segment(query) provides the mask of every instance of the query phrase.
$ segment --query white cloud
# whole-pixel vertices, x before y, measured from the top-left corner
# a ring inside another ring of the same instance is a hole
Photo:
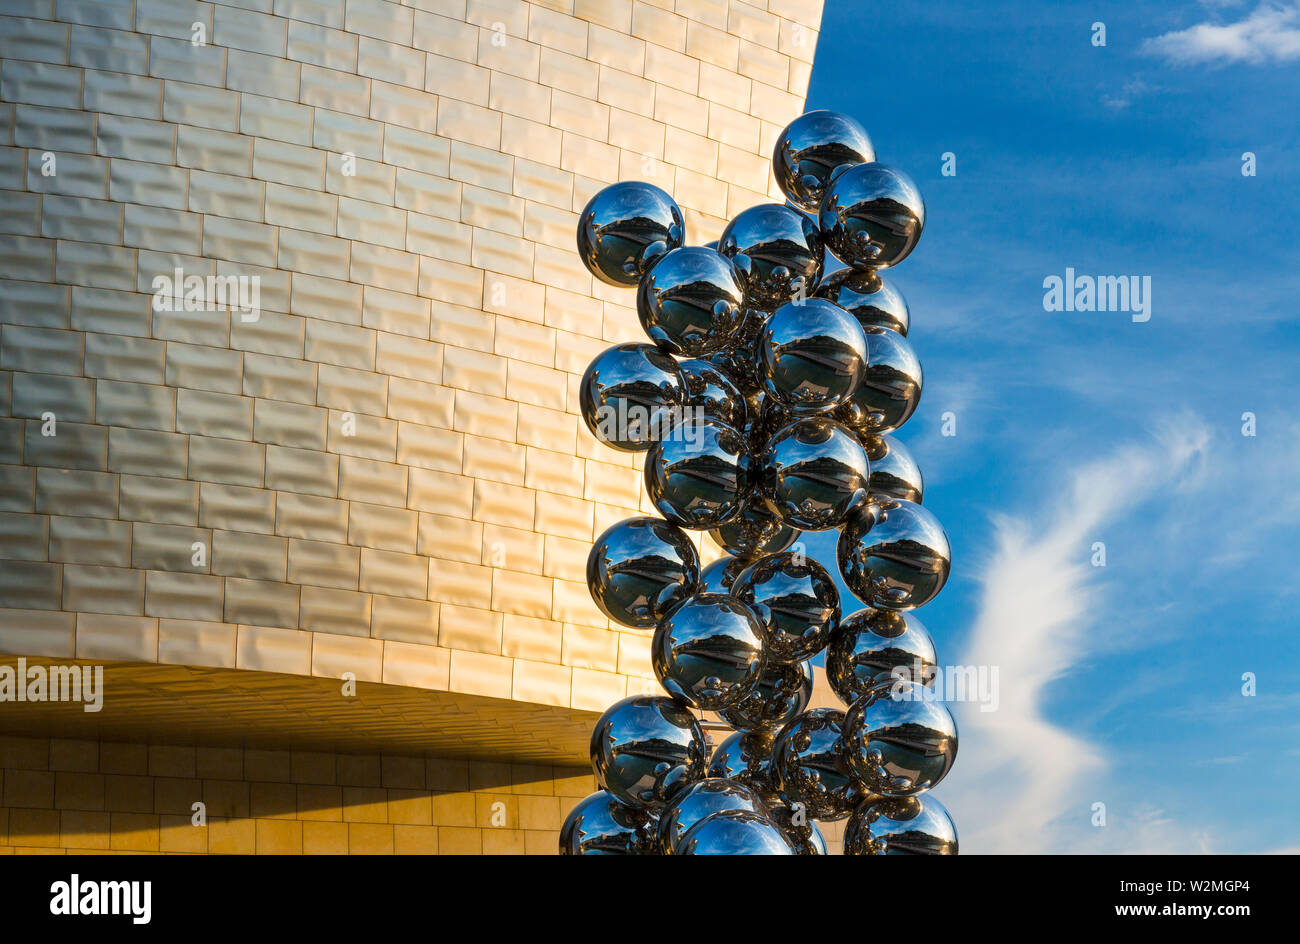
[[[1174,31],[1146,40],[1141,48],[1141,53],[1162,58],[1176,65],[1244,62],[1254,64],[1300,60],[1300,3],[1263,3],[1243,19],[1230,23],[1204,22],[1182,30]]]
[[[962,743],[958,766],[941,791],[960,828],[965,852],[1044,852],[1079,846],[1080,836],[1065,840],[1071,822],[1085,827],[1104,784],[1105,762],[1095,746],[1046,719],[1043,704],[1049,684],[1062,678],[1090,655],[1088,630],[1100,593],[1089,550],[1108,525],[1154,496],[1182,486],[1199,471],[1210,437],[1202,422],[1185,417],[1146,444],[1121,448],[1109,457],[1079,467],[1059,489],[1060,500],[1043,514],[996,518],[990,558],[982,569],[978,611],[961,665],[999,665],[1001,706],[995,712],[961,711]],[[1146,847],[1167,847],[1171,841],[1154,841],[1153,833],[1165,833],[1168,824],[1154,816],[1127,833],[1130,842]],[[1108,842],[1117,833],[1098,829]],[[1203,836],[1190,844],[1203,846]]]

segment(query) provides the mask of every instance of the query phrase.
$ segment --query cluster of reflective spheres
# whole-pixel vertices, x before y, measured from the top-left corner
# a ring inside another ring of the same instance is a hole
[[[796,118],[777,139],[773,170],[789,203],[757,205],[736,216],[713,247],[687,246],[683,215],[668,193],[640,181],[614,184],[594,195],[578,221],[578,251],[592,274],[612,285],[635,286],[638,315],[651,343],[618,344],[596,357],[581,382],[581,409],[591,433],[614,449],[646,453],[644,486],[660,517],[633,517],[611,526],[596,540],[587,563],[588,588],[604,614],[623,625],[654,630],[650,660],[667,696],[634,696],[609,707],[592,732],[591,759],[601,790],[579,803],[564,823],[560,852],[571,854],[825,854],[825,843],[814,821],[849,818],[844,851],[855,854],[956,853],[956,830],[943,806],[923,793],[945,776],[958,749],[955,722],[924,685],[937,659],[928,633],[911,612],[938,594],[950,570],[946,533],[923,504],[921,471],[892,433],[914,413],[921,391],[922,369],[906,338],[911,319],[904,299],[878,272],[908,256],[924,228],[925,205],[909,177],[878,162],[866,132],[848,116],[819,110]],[[835,580],[796,543],[802,532],[840,528],[836,561],[845,584],[867,607],[844,617]],[[810,709],[813,657],[825,651],[828,681],[848,710]],[[729,554],[703,568],[688,530],[707,531]],[[715,711],[735,732],[713,750],[696,714]]]

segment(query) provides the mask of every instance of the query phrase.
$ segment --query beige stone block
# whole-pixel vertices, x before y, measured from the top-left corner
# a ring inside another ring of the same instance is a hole
[[[301,675],[311,675],[311,634],[295,629],[249,626],[245,625],[238,628],[236,664],[238,668]]]
[[[569,623],[563,625],[563,645],[562,662],[576,668],[610,672],[617,671],[620,633],[606,629]],[[649,643],[648,638],[645,642],[648,651]]]
[[[457,474],[413,467],[409,472],[409,485],[408,506],[418,510],[453,517],[471,518],[473,514],[474,483],[471,478]]]
[[[435,559],[430,559],[428,598],[443,603],[487,609],[492,605],[493,572],[491,568],[475,564]]]
[[[450,653],[447,649],[388,640],[384,644],[383,683],[387,684],[434,690],[446,690],[449,683]]]
[[[383,680],[384,642],[377,639],[368,639],[349,636],[339,636],[322,633],[312,633],[311,674],[318,677],[341,679],[347,673],[351,673],[359,681],[379,682]]]
[[[373,617],[370,627],[370,636],[387,640],[414,644],[433,645],[438,641],[439,604],[421,600],[377,594],[372,597]]]
[[[570,705],[575,709],[602,712],[611,704],[625,697],[626,685],[623,677],[615,673],[573,668],[572,691]]]
[[[223,668],[234,668],[236,664],[236,649],[237,627],[231,624],[192,620],[160,619],[158,627],[158,662],[166,664],[195,665]]]
[[[77,614],[45,610],[35,610],[4,607],[0,609],[0,653],[57,658],[74,658],[76,644],[76,626]]]
[[[451,654],[449,691],[506,699],[511,698],[513,660],[485,653],[455,650]]]
[[[516,660],[514,666],[512,697],[516,700],[564,707],[568,707],[572,688],[572,670],[565,666]]]
[[[508,614],[503,618],[502,655],[539,662],[561,663],[563,626],[551,620]]]
[[[483,527],[481,550],[483,563],[494,567],[534,573],[541,573],[544,548],[544,536],[529,530],[486,523]]]
[[[539,575],[503,570],[494,570],[492,578],[492,609],[502,612],[539,618],[549,617],[552,609],[552,588],[550,579]]]
[[[467,519],[421,512],[419,518],[417,552],[426,556],[477,564],[483,560],[481,545],[484,539],[484,524]]]
[[[590,593],[585,581],[571,581],[554,579],[554,599],[552,618],[559,621],[604,628],[608,623],[607,618],[600,612],[591,598]]]
[[[153,618],[82,613],[77,616],[76,655],[77,659],[119,661],[156,662],[158,657],[158,620]]]
[[[441,647],[454,650],[496,654],[501,652],[502,624],[502,614],[479,608],[443,604],[440,608],[438,642]]]

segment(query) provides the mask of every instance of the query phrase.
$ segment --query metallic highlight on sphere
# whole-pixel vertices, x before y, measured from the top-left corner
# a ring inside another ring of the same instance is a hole
[[[637,314],[646,333],[661,349],[676,355],[698,357],[722,349],[744,319],[744,292],[740,275],[733,263],[713,249],[695,246],[673,249],[659,259],[640,281],[636,298]]]
[[[850,516],[841,532],[837,546],[837,558],[842,577],[852,592],[866,605],[881,609],[908,610],[924,605],[938,594],[947,580],[951,566],[951,549],[945,532],[934,515],[921,505],[899,499],[873,498]]]
[[[730,556],[725,556],[708,564],[701,570],[698,592],[703,593],[729,593],[736,577],[748,566],[748,561]]]
[[[580,388],[580,406],[586,426],[598,440],[621,451],[644,451],[651,447],[680,414],[685,402],[685,390],[680,369],[673,358],[649,344],[625,343],[609,348],[595,358],[584,373]]]
[[[923,384],[922,367],[909,342],[896,332],[881,329],[866,332],[868,363],[860,385],[850,399],[832,413],[834,418],[848,426],[860,435],[886,433],[901,427],[914,412],[920,400]]]
[[[769,808],[768,815],[785,833],[799,855],[829,855],[825,837],[814,820],[802,817],[802,825],[795,824],[795,812],[783,804],[779,803]]]
[[[656,822],[646,812],[623,804],[602,790],[585,797],[570,811],[563,824],[559,838],[559,851],[561,855],[631,855],[654,854],[657,850]]]
[[[818,224],[825,242],[842,261],[855,268],[883,269],[898,264],[910,253],[920,238],[925,222],[925,205],[915,184],[906,174],[883,164],[873,162],[856,165],[837,175],[826,190],[819,212]]]
[[[590,272],[602,281],[612,285],[635,286],[654,262],[666,253],[685,243],[685,228],[682,213],[673,199],[660,188],[646,182],[628,181],[607,186],[592,197],[580,215],[577,231],[578,254]]]
[[[706,817],[687,831],[675,846],[673,855],[796,855],[795,850],[783,831],[764,814],[742,810],[723,810]]]
[[[696,359],[687,359],[679,362],[679,369],[684,385],[687,410],[698,411],[688,414],[717,420],[742,431],[748,421],[748,403],[742,390],[735,384],[724,370],[708,360]]]
[[[680,791],[659,816],[657,842],[662,853],[670,855],[685,833],[708,816],[724,810],[742,810],[767,816],[766,806],[757,794],[744,785],[731,780],[716,778],[706,778]]]
[[[693,542],[682,530],[661,519],[650,517],[633,517],[614,524],[603,532],[592,546],[587,563],[587,583],[593,599],[606,616],[622,625],[645,628],[654,626],[675,606],[695,593],[700,585],[701,577],[699,557]]]
[[[591,755],[593,770],[600,785],[618,800],[635,807],[653,812],[662,809],[679,789],[704,777],[708,759],[707,739],[698,722],[687,707],[669,698],[643,695],[626,698],[610,706],[597,721],[591,737]]]
[[[910,326],[910,311],[904,298],[892,282],[872,270],[846,268],[824,276],[815,293],[817,297],[825,299],[850,312],[864,329],[879,328],[892,330],[906,337]]]
[[[815,110],[799,116],[782,131],[775,146],[772,166],[778,185],[787,198],[805,211],[814,213],[818,211],[827,186],[837,172],[850,166],[875,160],[875,151],[866,131],[856,120],[845,114],[826,110]]]
[[[801,533],[784,522],[757,498],[745,504],[740,514],[727,523],[710,531],[711,536],[729,554],[748,560],[785,550],[798,539]]]
[[[809,298],[799,302],[786,303],[776,310],[766,322],[759,342],[765,391],[797,416],[826,412],[848,401],[862,382],[868,363],[867,337],[853,315],[824,299]]]
[[[759,339],[768,314],[756,308],[748,308],[741,324],[722,349],[708,356],[707,360],[721,371],[748,398],[761,393],[763,385],[760,367]]]
[[[813,671],[810,662],[779,663],[769,661],[755,687],[734,704],[719,711],[719,716],[734,729],[743,732],[777,729],[805,710],[811,700],[814,682]]]
[[[714,711],[735,703],[756,686],[764,667],[763,628],[758,616],[745,603],[724,594],[700,594],[683,603],[669,613],[658,626],[651,644],[651,659],[656,675],[666,691],[675,698],[701,710]]]
[[[736,430],[715,420],[691,418],[673,425],[667,436],[654,444],[646,460],[644,476],[647,493],[656,509],[672,523],[690,529],[711,529],[726,523],[738,515],[751,486],[751,459],[744,437]]]
[[[733,261],[741,273],[748,305],[768,312],[800,295],[811,295],[819,278],[821,266],[821,241],[815,225],[807,216],[784,204],[761,204],[742,211],[728,224],[719,241],[719,252]]]
[[[751,732],[736,732],[726,738],[715,748],[708,767],[708,776],[728,779],[742,784],[752,790],[769,806],[781,803],[771,768],[771,757],[774,744],[774,733],[767,731]]]
[[[870,493],[877,496],[897,498],[921,504],[924,492],[924,480],[920,469],[907,448],[894,437],[883,434],[878,435],[860,434],[859,438],[870,461],[871,473],[868,486]]]
[[[839,595],[833,580],[821,564],[803,554],[781,552],[760,559],[745,569],[733,584],[732,595],[752,608],[761,621],[765,650],[770,661],[793,662],[809,659],[825,648],[839,623],[840,611]]]
[[[844,855],[958,855],[959,845],[956,828],[946,808],[932,796],[925,796],[892,799],[880,798],[869,801],[856,810],[846,827],[844,838]]]
[[[843,618],[833,635],[826,654],[826,677],[829,685],[842,702],[849,706],[882,683],[890,683],[899,678],[930,684],[937,661],[937,653],[931,636],[915,614],[873,609],[868,607]]]
[[[888,685],[881,685],[857,700],[846,712],[843,725],[843,753],[856,784],[865,793],[891,797],[910,796],[932,788],[944,778],[954,763],[958,748],[958,734],[955,720],[947,707],[926,687],[915,682],[898,681]]]
[[[851,512],[866,501],[870,470],[865,451],[856,437],[841,425],[823,418],[809,418],[788,424],[769,439],[756,464],[759,491],[775,513],[788,524],[801,530],[816,531],[837,527],[847,519]]]
[[[827,821],[833,821],[847,816],[864,797],[854,783],[842,751],[841,731],[845,716],[843,712],[827,708],[810,709],[786,724],[777,736],[773,747],[772,769],[777,787],[788,804],[803,803],[807,817]]]

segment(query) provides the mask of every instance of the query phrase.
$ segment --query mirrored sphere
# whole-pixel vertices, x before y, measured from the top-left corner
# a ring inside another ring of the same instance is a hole
[[[769,808],[768,815],[785,833],[799,855],[829,855],[825,837],[815,821],[801,816],[802,825],[796,824],[793,810],[781,803]]]
[[[879,798],[871,800],[858,808],[846,826],[844,837],[844,854],[849,855],[957,855],[959,847],[957,831],[950,814],[940,802],[929,795],[894,799]]]
[[[591,273],[610,285],[635,286],[654,261],[671,250],[682,246],[685,240],[685,229],[682,213],[673,199],[660,188],[645,182],[627,181],[607,186],[592,197],[580,216],[577,231],[578,254]]]
[[[626,343],[609,348],[596,357],[584,373],[580,388],[580,407],[588,429],[603,443],[624,451],[641,451],[649,449],[680,417],[685,401],[685,388],[677,362],[669,355],[648,344]]]
[[[868,488],[871,494],[906,500],[921,504],[924,492],[924,480],[920,469],[908,449],[894,437],[886,435],[859,434],[859,438],[868,457],[871,471]]]
[[[669,698],[643,695],[626,698],[611,705],[599,718],[593,730],[590,750],[594,774],[601,786],[617,799],[632,806],[653,811],[661,810],[679,789],[704,777],[708,759],[708,745],[702,728],[686,706]]]
[[[648,336],[662,349],[670,353],[690,357],[698,357],[722,348],[744,319],[744,294],[740,275],[732,261],[712,249],[696,246],[673,249],[659,259],[640,281],[636,298],[638,316]]]
[[[850,512],[866,501],[870,470],[865,451],[856,437],[841,425],[823,418],[808,418],[788,424],[770,438],[757,461],[757,477],[760,493],[780,518],[797,529],[815,531],[836,527],[845,521]]]
[[[811,700],[814,681],[811,663],[805,662],[769,663],[760,675],[757,685],[734,704],[719,711],[720,717],[738,731],[775,730],[805,710]]]
[[[770,661],[791,662],[808,659],[825,648],[839,622],[840,610],[839,595],[832,578],[820,563],[804,554],[787,551],[773,554],[755,561],[742,572],[733,584],[732,595],[751,607],[761,621],[765,649]]]
[[[679,369],[684,383],[687,411],[683,417],[709,418],[717,420],[742,431],[748,420],[748,403],[743,392],[730,378],[725,371],[708,360],[687,359],[679,362]]]
[[[747,398],[762,392],[763,384],[760,368],[761,357],[758,344],[768,314],[756,308],[748,308],[740,326],[721,350],[708,355],[707,360],[724,373]]]
[[[684,834],[675,847],[673,854],[680,855],[795,855],[795,851],[783,832],[764,814],[741,810],[724,810],[707,816]]]
[[[711,814],[725,810],[743,810],[767,816],[766,806],[754,792],[742,784],[731,780],[711,777],[697,782],[679,792],[660,815],[658,823],[658,840],[661,851],[669,855],[688,830]]]
[[[763,628],[756,614],[745,603],[723,594],[699,594],[676,607],[660,622],[651,644],[652,666],[663,687],[674,697],[702,710],[713,711],[734,703],[755,687],[764,668]]]
[[[925,205],[915,184],[906,174],[883,164],[872,162],[854,166],[837,175],[827,188],[820,208],[818,225],[826,243],[841,260],[852,267],[878,269],[896,265],[910,253],[920,238],[925,223]]]
[[[892,797],[913,795],[932,788],[946,776],[956,758],[958,743],[956,722],[949,710],[929,688],[915,682],[899,680],[888,686],[879,686],[854,702],[845,714],[843,728],[843,753],[857,785],[863,792]]]
[[[806,816],[815,819],[833,821],[848,815],[863,797],[854,783],[842,752],[841,733],[845,713],[828,707],[810,710],[787,723],[777,736],[773,748],[772,769],[776,784],[788,805],[803,803]]]
[[[700,577],[699,592],[724,593],[729,593],[734,580],[747,565],[748,561],[730,556],[725,556],[714,561],[707,565],[701,570]]]
[[[674,606],[694,594],[699,587],[701,578],[698,553],[690,539],[682,530],[661,519],[650,517],[633,517],[616,523],[604,531],[593,545],[587,560],[587,583],[593,599],[604,614],[618,623],[635,627],[653,627]]]
[[[817,212],[827,185],[837,171],[858,164],[875,160],[875,151],[866,131],[859,122],[845,114],[826,110],[814,110],[799,116],[782,131],[775,146],[772,165],[777,182],[785,196],[805,211]]]
[[[951,565],[951,549],[945,532],[933,514],[921,505],[900,499],[873,498],[849,516],[840,535],[837,546],[837,558],[842,577],[852,592],[869,607],[896,610],[908,610],[924,605],[938,594],[947,580]]]
[[[770,312],[800,294],[811,295],[820,276],[821,258],[820,237],[812,220],[797,210],[782,204],[761,204],[742,211],[728,224],[719,241],[719,252],[733,261],[742,275],[747,305]]]
[[[876,329],[866,332],[868,362],[861,383],[850,399],[834,411],[833,417],[848,426],[860,435],[886,433],[901,427],[916,409],[922,393],[923,375],[920,363],[907,339],[893,331]]]
[[[756,499],[747,502],[735,518],[710,532],[711,536],[724,550],[738,558],[752,559],[784,550],[796,541],[801,533],[775,515],[761,500]]]
[[[830,302],[817,298],[809,298],[800,303],[788,303],[778,308],[765,323],[759,345],[766,393],[795,415],[806,415],[828,411],[848,401],[861,383],[868,364],[867,338],[854,316]]]
[[[654,854],[657,850],[657,823],[646,812],[623,804],[602,790],[585,797],[569,812],[563,824],[559,839],[559,852],[563,855],[629,855]]]
[[[714,751],[708,767],[708,776],[724,778],[743,784],[753,791],[768,805],[781,803],[771,769],[771,757],[774,744],[774,733],[770,731],[744,732],[734,732],[721,742]]]
[[[937,653],[931,636],[914,613],[872,609],[868,607],[843,618],[833,634],[826,655],[826,677],[831,688],[846,705],[851,705],[878,685],[901,679],[931,684],[937,661]]]
[[[712,529],[727,522],[740,513],[742,502],[751,487],[751,457],[743,436],[732,427],[711,419],[689,419],[673,425],[664,438],[654,444],[646,460],[644,476],[647,493],[656,509],[671,522],[689,529]]]
[[[815,293],[817,297],[823,298],[850,312],[864,329],[879,328],[890,329],[906,337],[910,326],[910,310],[900,291],[886,278],[871,270],[845,268],[824,276]]]

